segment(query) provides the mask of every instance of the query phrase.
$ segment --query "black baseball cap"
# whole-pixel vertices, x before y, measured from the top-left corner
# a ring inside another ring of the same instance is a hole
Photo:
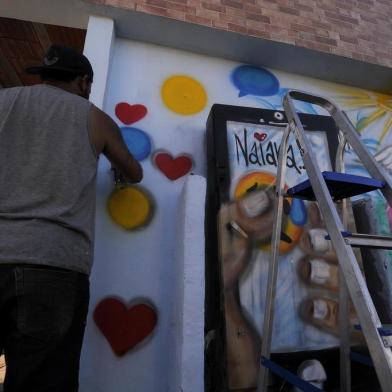
[[[41,74],[47,70],[62,71],[77,75],[87,75],[92,81],[93,77],[93,70],[91,64],[87,58],[87,57],[79,53],[75,49],[60,45],[54,44],[49,47],[43,59],[42,65],[38,66],[34,66],[26,68],[26,72],[30,74]]]

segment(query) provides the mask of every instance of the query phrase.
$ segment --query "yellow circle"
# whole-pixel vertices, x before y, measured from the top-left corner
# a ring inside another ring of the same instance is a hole
[[[190,115],[198,113],[205,108],[207,101],[207,95],[205,89],[199,82],[192,78],[184,75],[176,75],[167,79],[163,84],[161,91],[162,100],[169,109],[176,113],[184,115]]]
[[[117,189],[110,195],[107,206],[110,215],[117,224],[126,229],[134,229],[144,225],[148,222],[152,212],[152,205],[147,194],[141,188],[133,186],[128,186],[126,187]]]

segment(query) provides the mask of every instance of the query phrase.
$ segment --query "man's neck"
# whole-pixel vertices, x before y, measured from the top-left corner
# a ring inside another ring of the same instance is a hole
[[[71,93],[76,94],[76,92],[74,86],[70,83],[59,81],[43,81],[43,84],[45,84],[59,88]]]

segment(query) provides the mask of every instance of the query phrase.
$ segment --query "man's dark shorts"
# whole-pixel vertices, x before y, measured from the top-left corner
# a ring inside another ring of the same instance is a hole
[[[79,361],[86,321],[89,298],[89,276],[79,273],[61,269],[31,265],[0,265],[0,352],[4,350],[7,367],[4,389],[5,392],[73,392],[78,390]]]

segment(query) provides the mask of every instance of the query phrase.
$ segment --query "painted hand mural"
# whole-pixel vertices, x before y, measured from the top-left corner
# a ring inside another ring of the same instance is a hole
[[[224,302],[226,322],[227,356],[228,375],[230,387],[234,389],[255,385],[257,378],[260,356],[259,352],[261,340],[258,333],[252,323],[243,312],[238,295],[238,288],[239,280],[250,262],[255,241],[265,241],[270,237],[272,230],[272,220],[271,207],[274,201],[271,187],[258,188],[256,184],[253,191],[237,201],[223,205],[219,212],[220,251],[221,257],[224,292]]]
[[[249,218],[258,214],[263,217],[257,225],[259,229],[271,227],[272,204],[268,205],[268,197],[254,196],[257,202],[253,203],[249,197],[260,186],[267,190],[274,183],[280,139],[269,126],[228,123],[227,128],[231,183],[230,190],[232,201],[222,206],[220,212],[219,232],[224,293],[227,346],[227,358],[229,385],[231,389],[255,387],[256,383],[257,365],[261,340],[260,333],[265,303],[266,271],[269,255],[268,235],[258,238],[248,231],[252,226],[240,221],[241,213]],[[279,352],[320,349],[338,346],[339,274],[336,256],[325,236],[325,227],[316,205],[296,200],[286,201],[284,224],[280,246],[281,257],[279,268],[272,351]],[[391,147],[389,140],[392,123],[392,98],[348,88],[338,95],[338,89],[330,93],[345,109],[361,134],[364,142],[373,153],[377,161],[388,170],[392,170]],[[260,67],[241,65],[233,70],[230,79],[238,94],[239,99],[252,100],[263,108],[282,110],[282,98],[287,89],[274,74]],[[295,146],[289,146],[287,163],[288,173],[287,183],[291,186],[305,179],[306,175],[301,159]],[[321,170],[328,170],[329,154],[326,141],[315,134],[311,143],[316,152]],[[358,159],[348,147],[346,154],[346,168],[349,173],[367,175]],[[321,110],[309,104],[299,103],[297,107],[298,113],[321,114]],[[352,328],[357,321],[354,310],[350,307],[350,322]],[[361,342],[361,337],[352,329],[353,342]],[[375,193],[367,196],[377,204],[380,196]],[[376,213],[387,216],[385,209]],[[379,231],[373,223],[373,232]],[[247,208],[240,207],[243,200]],[[387,263],[392,265],[392,257]]]

